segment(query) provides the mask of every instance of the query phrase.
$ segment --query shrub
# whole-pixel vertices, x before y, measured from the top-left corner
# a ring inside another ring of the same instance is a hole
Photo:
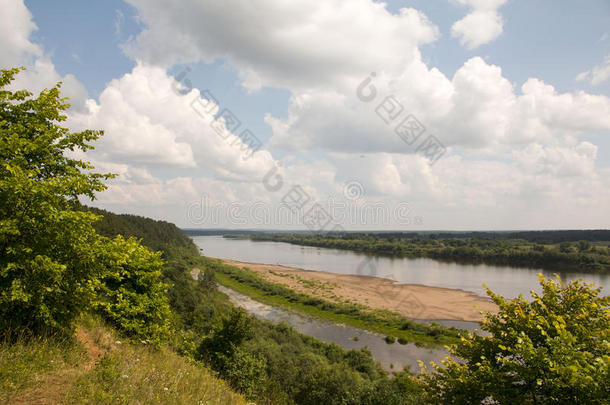
[[[133,238],[126,240],[121,236],[106,240],[105,249],[100,253],[98,260],[108,268],[104,277],[97,282],[96,291],[97,295],[92,307],[117,328],[132,337],[159,345],[170,333],[169,321],[170,317],[170,309],[166,295],[167,285],[161,282],[163,262],[160,258],[160,253],[152,253]]]
[[[421,381],[429,400],[434,403],[452,404],[475,403],[518,403],[607,404],[607,398],[610,364],[610,314],[609,309],[610,297],[599,297],[601,288],[596,289],[577,280],[566,285],[559,281],[547,280],[539,276],[543,291],[542,296],[532,292],[532,301],[528,302],[522,296],[509,300],[495,294],[488,289],[488,294],[499,307],[499,312],[494,315],[488,313],[481,328],[490,333],[487,337],[471,334],[450,350],[455,355],[462,358],[463,363],[448,359],[443,362],[444,366],[436,365],[432,374],[422,376]]]
[[[387,344],[394,344],[396,342],[396,338],[388,335],[384,339]]]

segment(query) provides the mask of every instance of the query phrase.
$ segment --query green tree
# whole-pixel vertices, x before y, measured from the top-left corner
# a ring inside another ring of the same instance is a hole
[[[104,247],[99,254],[98,261],[103,264],[107,271],[96,285],[96,297],[93,302],[92,306],[117,328],[129,336],[159,345],[169,334],[171,313],[166,293],[168,286],[162,282],[162,273],[163,263],[160,252],[154,253],[143,247],[134,237],[126,240],[120,235],[112,239],[104,239]]]
[[[228,318],[223,319],[222,324],[212,335],[203,340],[198,350],[201,357],[211,362],[213,367],[218,370],[224,367],[225,360],[229,358],[235,351],[238,346],[244,341],[253,337],[253,324],[251,319],[247,312],[241,308],[235,308],[230,314]]]
[[[578,248],[579,252],[585,252],[591,249],[591,243],[588,241],[582,240],[578,242]]]
[[[49,330],[69,330],[72,321],[86,305],[94,294],[93,283],[105,271],[96,261],[96,249],[100,248],[98,236],[91,225],[98,217],[91,213],[75,210],[81,196],[95,199],[95,193],[106,189],[102,181],[113,175],[92,173],[93,168],[89,163],[70,156],[79,151],[83,152],[93,148],[89,143],[101,137],[102,132],[89,130],[73,133],[58,124],[67,118],[63,113],[70,105],[60,96],[59,85],[49,90],[44,90],[36,97],[26,90],[14,91],[6,90],[20,69],[1,70],[0,86],[0,334],[26,328],[34,331]]]
[[[249,353],[240,347],[237,347],[233,353],[227,358],[224,354],[223,368],[221,372],[222,377],[229,382],[231,386],[249,398],[253,398],[257,392],[263,391],[267,376],[266,371],[267,366],[265,358],[260,355]]]
[[[422,375],[421,381],[429,401],[434,403],[453,404],[489,403],[504,404],[550,403],[565,404],[607,404],[610,381],[609,369],[610,363],[610,297],[600,297],[601,289],[577,281],[566,284],[559,281],[546,280],[541,274],[542,295],[532,292],[533,301],[529,302],[522,297],[509,300],[495,294],[488,289],[488,294],[499,307],[498,314],[487,314],[481,328],[492,335],[485,337],[471,334],[451,350],[453,354],[462,358],[463,363],[448,359],[443,362],[445,367],[434,365],[434,373]]]

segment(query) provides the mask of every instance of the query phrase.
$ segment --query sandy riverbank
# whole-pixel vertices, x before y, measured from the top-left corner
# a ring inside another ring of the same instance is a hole
[[[480,310],[496,311],[496,306],[488,298],[479,296],[467,291],[410,284],[396,284],[394,281],[377,277],[354,275],[344,275],[325,272],[299,269],[279,265],[248,263],[222,259],[224,263],[242,268],[243,267],[258,273],[268,280],[285,285],[293,289],[334,302],[349,302],[362,304],[374,309],[384,309],[399,313],[406,317],[418,319],[477,321],[481,319]]]

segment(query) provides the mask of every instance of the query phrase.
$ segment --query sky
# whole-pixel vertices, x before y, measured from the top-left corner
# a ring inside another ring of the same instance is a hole
[[[37,92],[60,82],[71,103],[66,124],[71,130],[102,129],[106,133],[83,158],[92,162],[99,171],[120,174],[96,200],[82,202],[117,212],[149,216],[189,228],[348,230],[441,230],[586,229],[610,228],[610,3],[606,0],[573,1],[561,0],[395,0],[384,2],[365,0],[284,1],[130,0],[86,1],[0,0],[0,67],[26,66],[12,86]]]

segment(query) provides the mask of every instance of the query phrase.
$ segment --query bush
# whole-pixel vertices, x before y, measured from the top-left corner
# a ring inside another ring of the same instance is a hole
[[[387,344],[394,344],[396,342],[396,338],[388,335],[384,339]]]
[[[223,355],[221,376],[230,383],[232,387],[249,398],[253,397],[256,392],[260,392],[263,388],[266,377],[266,362],[265,358],[259,355],[254,355],[247,352],[238,346],[233,353],[227,357]]]
[[[112,324],[129,336],[159,345],[169,334],[170,308],[165,294],[168,286],[161,281],[163,262],[160,258],[160,253],[152,253],[133,238],[126,240],[121,236],[107,240],[98,260],[108,268],[104,277],[97,282],[96,293],[96,298],[93,303],[93,308]]]
[[[421,381],[429,400],[434,403],[452,404],[475,403],[512,403],[607,404],[607,399],[610,364],[610,314],[609,309],[610,297],[599,297],[601,288],[596,289],[579,281],[566,284],[547,280],[539,276],[543,291],[542,295],[532,293],[532,301],[528,302],[522,296],[508,301],[488,290],[488,294],[499,307],[499,312],[495,315],[487,314],[481,328],[492,335],[485,337],[472,334],[450,350],[464,361],[459,363],[450,359],[443,362],[445,366],[436,365],[432,374],[422,376]]]

